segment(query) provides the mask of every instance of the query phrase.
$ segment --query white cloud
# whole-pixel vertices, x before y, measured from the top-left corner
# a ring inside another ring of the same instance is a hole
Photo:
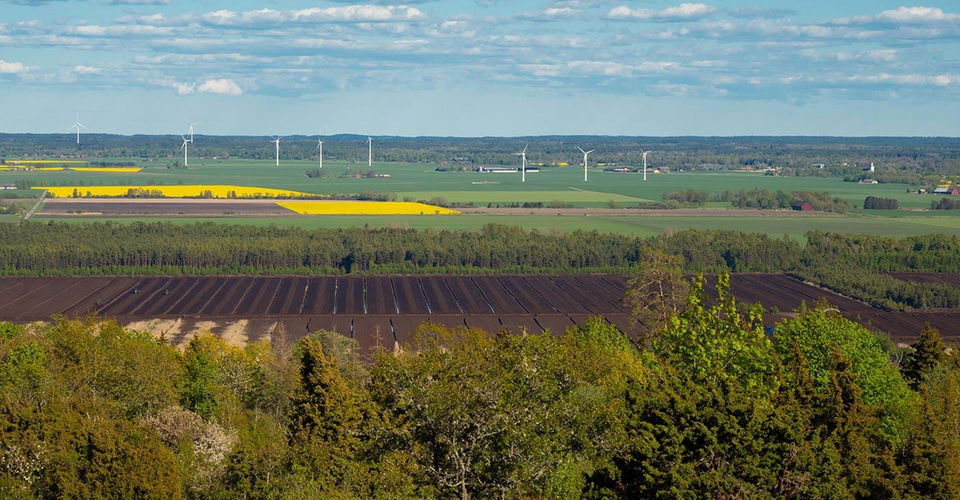
[[[174,82],[170,84],[174,89],[177,95],[188,95],[194,93],[196,89],[196,85],[186,83],[178,82]]]
[[[640,74],[649,74],[660,73],[679,68],[679,64],[675,62],[644,62],[637,65],[608,61],[577,60],[559,64],[524,64],[519,66],[521,70],[525,71],[535,76],[544,77],[583,76],[608,76],[625,77]]]
[[[137,26],[135,25],[125,26],[80,25],[73,28],[72,33],[84,36],[109,37],[136,36],[157,36],[168,35],[173,32],[172,28],[167,27],[147,26]]]
[[[102,72],[102,68],[83,65],[76,65],[73,69],[73,73],[84,74],[97,74]]]
[[[952,85],[960,85],[960,75],[950,75],[946,74],[934,75],[912,74],[901,74],[879,73],[880,74],[860,75],[854,75],[846,78],[847,81],[853,82],[877,84],[885,84],[927,86],[944,87]]]
[[[382,22],[413,21],[422,19],[426,17],[422,11],[414,7],[403,6],[351,5],[340,7],[316,8],[283,11],[270,9],[264,9],[239,12],[227,10],[220,10],[203,14],[200,19],[208,24],[220,26],[249,27],[286,23],[324,23],[347,22]]]
[[[7,61],[0,59],[0,74],[19,74],[26,73],[30,68],[20,62]]]
[[[564,6],[560,7],[552,7],[539,11],[526,11],[516,15],[520,19],[529,20],[550,21],[555,20],[570,19],[576,17],[580,12],[579,10],[569,7]]]
[[[627,6],[619,6],[612,9],[608,12],[607,17],[611,19],[630,20],[675,21],[684,21],[700,19],[715,14],[718,9],[712,6],[701,3],[681,3],[680,5],[657,11],[649,9],[632,9]]]
[[[897,9],[891,10],[885,10],[874,16],[856,16],[848,18],[839,19],[833,22],[840,24],[869,24],[874,23],[897,24],[928,24],[960,21],[960,15],[945,12],[941,9],[937,8],[917,6],[913,7],[902,6]]]
[[[236,96],[241,95],[244,91],[231,79],[212,79],[205,82],[198,87],[198,91],[218,94]]]

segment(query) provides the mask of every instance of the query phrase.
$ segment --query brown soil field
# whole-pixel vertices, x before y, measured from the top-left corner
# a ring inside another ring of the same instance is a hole
[[[146,215],[175,216],[179,215],[188,216],[289,216],[298,214],[276,204],[275,200],[232,200],[210,199],[90,199],[51,198],[46,200],[41,210],[35,215],[46,216],[81,217],[86,216],[141,216]]]
[[[181,346],[200,330],[209,330],[236,344],[267,338],[293,340],[318,329],[334,330],[356,339],[363,348],[393,348],[410,339],[417,326],[427,320],[451,326],[469,326],[491,331],[561,331],[597,314],[627,333],[636,333],[642,326],[630,320],[630,312],[622,301],[627,282],[626,277],[614,275],[545,275],[523,276],[493,276],[286,277],[156,277],[0,278],[0,320],[24,322],[43,320],[60,313],[69,316],[98,315],[117,318],[123,324],[151,332]],[[822,297],[847,317],[891,336],[896,342],[910,342],[927,323],[940,328],[946,338],[960,341],[960,311],[929,313],[916,312],[894,313],[882,311],[780,274],[743,274],[731,276],[731,290],[744,303],[760,302],[766,309],[768,326],[785,317],[803,303],[812,304]],[[708,280],[708,292],[714,287],[715,278]]]

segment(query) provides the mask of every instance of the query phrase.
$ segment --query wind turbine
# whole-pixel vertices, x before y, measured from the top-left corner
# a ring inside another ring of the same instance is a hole
[[[279,154],[280,150],[279,146],[281,138],[278,136],[271,141],[269,141],[275,143],[276,153],[276,166],[279,166]]]
[[[589,154],[595,151],[595,149],[593,150],[585,151],[581,148],[578,145],[578,148],[583,154],[584,180],[585,183],[588,179],[587,178],[588,173],[587,175],[588,156]]]
[[[522,160],[522,166],[521,170],[522,176],[522,182],[525,182],[526,157],[526,152],[528,148],[526,144],[522,151],[514,154],[516,156],[521,156]]]
[[[76,116],[76,120],[75,124],[70,127],[70,130],[76,129],[76,142],[79,146],[80,142],[80,128],[86,129],[87,127],[83,125],[83,124],[79,122],[79,115],[77,112]]]
[[[185,136],[181,135],[183,141],[182,145],[180,149],[184,151],[184,167],[188,166],[188,144],[193,142],[192,138],[190,139],[186,138]]]
[[[643,169],[643,181],[647,181],[647,155],[652,151],[644,151],[641,146],[640,150],[641,150],[642,155]]]
[[[189,126],[189,130],[190,142],[192,143],[194,140],[194,127],[199,124],[197,123],[190,123]]]
[[[372,167],[372,138],[368,136],[368,167]]]
[[[319,156],[319,168],[323,169],[323,143],[322,138],[318,138],[318,143],[317,148],[319,152],[318,154]]]

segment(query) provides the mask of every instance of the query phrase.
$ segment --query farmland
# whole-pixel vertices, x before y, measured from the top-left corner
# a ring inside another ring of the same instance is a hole
[[[600,315],[625,332],[634,333],[639,327],[630,320],[630,312],[622,301],[627,285],[623,275],[535,275],[497,275],[487,276],[289,277],[178,277],[0,278],[0,320],[25,321],[45,319],[57,313],[70,316],[103,315],[165,335],[174,343],[184,343],[195,329],[205,328],[246,341],[270,335],[281,323],[288,333],[297,337],[319,329],[335,330],[353,337],[364,348],[406,342],[419,324],[428,320],[450,326],[465,325],[491,331],[560,331],[584,321],[591,315]],[[768,324],[784,317],[783,313],[823,298],[851,319],[903,341],[913,338],[929,322],[951,338],[960,338],[960,312],[898,313],[882,311],[779,274],[734,274],[731,287],[740,302],[763,304],[769,311]]]
[[[132,188],[166,192],[173,196],[199,196],[206,187],[225,186],[211,195],[225,197],[232,191],[254,197],[255,191],[301,196],[355,196],[360,193],[381,193],[405,202],[429,202],[458,207],[468,204],[479,208],[457,218],[433,217],[437,210],[411,206],[409,210],[362,212],[335,210],[292,211],[241,209],[171,210],[152,203],[119,211],[71,210],[70,214],[50,203],[42,207],[34,220],[68,216],[71,221],[117,218],[124,221],[170,218],[178,222],[203,221],[204,217],[229,218],[232,223],[310,228],[355,227],[396,227],[454,229],[476,229],[488,223],[513,225],[529,229],[564,232],[585,229],[633,235],[650,235],[687,229],[728,229],[799,238],[809,230],[901,236],[933,233],[960,234],[960,213],[925,210],[935,197],[908,193],[905,184],[863,185],[828,177],[778,177],[746,172],[676,172],[650,175],[646,183],[636,174],[617,174],[592,167],[588,183],[583,181],[581,167],[547,167],[529,175],[526,183],[521,183],[519,175],[437,171],[437,163],[374,162],[372,170],[363,163],[327,160],[319,177],[306,177],[306,171],[318,170],[316,161],[286,160],[277,168],[270,161],[196,158],[189,168],[169,168],[163,161],[107,157],[107,161],[124,164],[135,162],[140,172],[79,171],[85,167],[70,165],[71,170],[47,171],[17,169],[0,173],[0,183],[31,184],[35,191],[46,187],[52,196],[95,195],[123,196]],[[825,191],[846,201],[852,207],[858,207],[868,195],[899,200],[901,211],[852,210],[843,216],[817,216],[800,220],[788,212],[767,211],[763,214],[739,214],[731,220],[730,203],[710,202],[697,214],[629,211],[611,214],[609,210],[662,202],[662,194],[690,189],[714,193],[754,189],[793,191]],[[479,214],[488,206],[526,204],[548,207],[576,207],[604,212],[554,215],[546,209]],[[390,177],[356,176],[367,170]]]
[[[780,177],[738,172],[710,173],[703,172],[652,174],[645,184],[637,174],[617,174],[593,168],[588,182],[583,182],[583,169],[574,166],[545,168],[539,173],[529,175],[526,183],[520,183],[520,175],[467,172],[436,172],[438,165],[426,163],[374,163],[373,172],[391,174],[389,178],[341,178],[346,171],[367,171],[366,164],[327,160],[324,164],[325,178],[304,178],[304,171],[317,168],[315,161],[282,161],[279,168],[268,161],[248,160],[198,160],[188,169],[168,169],[158,162],[137,162],[143,169],[138,173],[13,171],[0,173],[0,182],[30,181],[36,186],[223,184],[262,187],[314,193],[356,193],[364,191],[393,192],[400,198],[428,199],[441,196],[452,202],[470,202],[479,204],[532,201],[547,202],[564,201],[584,206],[603,206],[610,202],[628,204],[646,200],[661,201],[663,193],[691,189],[711,191],[762,189],[793,191],[827,191],[858,207],[868,195],[898,199],[903,208],[927,208],[934,197],[907,193],[905,184],[862,185],[835,178],[807,177]]]

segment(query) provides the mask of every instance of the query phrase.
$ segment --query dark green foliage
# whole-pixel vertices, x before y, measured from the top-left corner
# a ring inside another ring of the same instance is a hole
[[[865,198],[863,206],[864,209],[893,210],[899,209],[899,202],[895,199],[869,196]]]
[[[931,202],[931,209],[938,210],[960,210],[960,200],[954,200],[947,198],[943,198],[940,200]]]
[[[711,199],[710,192],[691,189],[675,192],[664,192],[661,199],[668,201],[672,200],[683,204],[702,205]]]
[[[703,271],[778,270],[798,258],[800,246],[794,241],[730,232],[681,232],[674,235],[647,239],[587,231],[549,235],[506,226],[487,225],[480,232],[396,229],[328,229],[306,230],[294,228],[237,226],[208,223],[184,225],[170,223],[136,224],[96,223],[80,227],[70,224],[0,224],[0,274],[92,275],[103,274],[287,274],[466,271],[501,272],[505,271],[566,272],[587,269],[622,270],[643,260],[644,250],[657,249],[684,256],[684,263]]]
[[[938,330],[928,325],[920,333],[917,341],[911,345],[912,349],[904,358],[901,370],[906,381],[915,389],[942,363],[948,358],[947,349]]]
[[[849,207],[845,201],[837,197],[833,197],[827,192],[796,191],[788,193],[781,190],[774,192],[764,189],[754,189],[747,191],[740,191],[734,195],[731,202],[734,207],[741,208],[780,209],[790,209],[799,203],[809,203],[814,210],[842,213]]]

